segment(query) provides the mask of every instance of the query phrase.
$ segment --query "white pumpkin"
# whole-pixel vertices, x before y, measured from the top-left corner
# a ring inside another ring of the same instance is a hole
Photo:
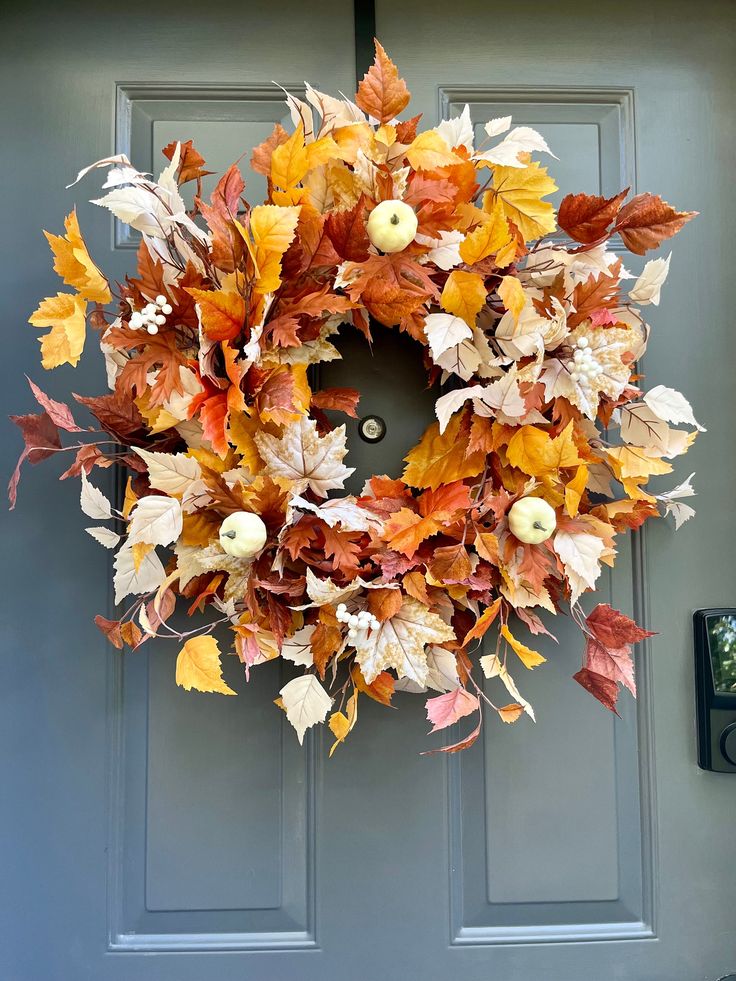
[[[556,526],[556,515],[554,509],[545,501],[539,497],[529,496],[517,500],[512,506],[508,514],[509,527],[514,536],[522,542],[529,544],[539,544],[547,540],[554,533]]]
[[[380,202],[369,215],[367,226],[367,231],[370,241],[376,248],[385,253],[393,253],[401,251],[413,241],[417,231],[418,223],[417,217],[411,206],[400,200],[391,199]]]
[[[261,517],[255,513],[240,511],[227,516],[220,527],[219,540],[224,551],[233,556],[241,558],[247,558],[256,555],[263,547],[267,539],[267,529]]]

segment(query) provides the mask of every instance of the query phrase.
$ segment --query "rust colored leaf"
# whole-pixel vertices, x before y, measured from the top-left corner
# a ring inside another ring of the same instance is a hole
[[[388,122],[400,114],[410,101],[410,94],[403,79],[399,77],[398,70],[386,53],[379,41],[375,40],[375,58],[374,63],[359,84],[356,102],[363,111],[378,120],[382,124]]]
[[[382,623],[390,619],[400,610],[404,597],[400,589],[380,588],[368,592],[368,609],[375,616],[378,621]]]
[[[561,202],[557,219],[558,226],[577,242],[591,244],[606,236],[608,229],[616,217],[629,188],[610,198],[584,194],[567,195]]]
[[[366,197],[362,195],[354,207],[343,211],[333,211],[329,213],[325,225],[325,229],[338,255],[344,260],[360,262],[364,261],[368,258],[370,243],[366,229]]]
[[[698,214],[697,212],[679,212],[657,195],[646,193],[636,196],[622,208],[612,231],[618,232],[626,247],[635,254],[642,255],[659,246],[661,242],[674,236],[684,225]]]
[[[576,681],[607,708],[618,715],[616,708],[618,693],[618,687],[616,683],[603,675],[583,667],[572,677]]]
[[[106,618],[98,614],[94,619],[96,625],[114,647],[120,650],[124,648],[124,643],[121,631],[121,626],[120,621],[112,620]]]
[[[203,177],[213,172],[204,169],[205,161],[199,152],[194,149],[192,140],[180,143],[180,160],[177,175],[178,184],[181,185],[192,180],[199,180]],[[171,161],[176,151],[177,141],[172,141],[161,152]]]

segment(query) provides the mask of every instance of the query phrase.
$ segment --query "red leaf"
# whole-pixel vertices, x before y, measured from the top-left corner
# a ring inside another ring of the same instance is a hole
[[[43,392],[31,379],[26,376],[34,396],[39,404],[44,408],[55,425],[69,432],[84,432],[83,428],[78,426],[73,418],[71,411],[66,404],[56,401]]]
[[[129,395],[117,390],[110,394],[97,397],[85,397],[72,393],[78,403],[85,405],[98,420],[105,431],[125,443],[129,442],[131,437],[145,435],[145,424],[135,403]]]
[[[608,678],[612,681],[624,685],[636,698],[636,686],[634,674],[634,665],[631,656],[631,648],[627,645],[617,648],[611,648],[605,647],[596,640],[589,638],[586,643],[585,656],[585,664],[587,669]]]
[[[456,743],[450,745],[423,752],[419,755],[434,755],[441,752],[451,754],[465,750],[474,744],[480,735],[482,724],[482,717],[478,723],[477,727],[466,737]]]
[[[619,233],[626,247],[635,254],[643,255],[648,251],[658,247],[664,240],[672,237],[699,212],[678,212],[658,196],[645,193],[636,196],[620,210],[613,231]]]
[[[180,144],[180,160],[177,175],[177,179],[179,186],[192,180],[197,180],[214,172],[203,169],[206,161],[194,148],[192,139]],[[172,141],[161,152],[171,161],[176,151],[177,141]]]
[[[460,687],[450,692],[428,699],[425,704],[428,720],[434,724],[431,733],[443,729],[453,724],[463,717],[471,714],[480,708],[477,696]]]
[[[576,241],[587,244],[595,242],[605,236],[609,227],[618,214],[621,204],[628,192],[628,188],[613,197],[609,198],[584,194],[568,195],[561,202],[557,219],[558,226]]]
[[[357,390],[349,388],[331,388],[316,392],[312,395],[311,403],[313,407],[325,410],[341,411],[353,418],[357,418],[356,408],[360,398],[360,394]]]
[[[633,620],[606,604],[598,604],[586,619],[586,623],[597,639],[603,646],[613,648],[620,648],[627,644],[636,643],[655,634],[640,627]]]
[[[339,256],[345,260],[361,262],[368,258],[370,242],[366,229],[366,210],[365,195],[362,195],[353,208],[343,211],[333,211],[328,215],[325,226],[326,232]]]
[[[19,416],[10,416],[11,421],[21,429],[25,447],[18,460],[8,484],[8,496],[11,510],[15,507],[20,476],[21,466],[27,458],[31,464],[36,464],[52,455],[55,450],[61,448],[61,442],[59,433],[47,411],[39,414],[31,414]]]
[[[586,668],[582,668],[572,677],[607,708],[618,715],[616,708],[616,703],[618,695],[618,686],[608,678]]]

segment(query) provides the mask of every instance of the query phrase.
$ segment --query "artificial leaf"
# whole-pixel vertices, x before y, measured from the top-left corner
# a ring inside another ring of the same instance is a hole
[[[128,544],[144,543],[150,545],[169,545],[179,538],[182,530],[182,516],[181,505],[177,499],[164,496],[150,495],[139,500],[132,512],[128,536]]]
[[[40,338],[43,367],[48,370],[66,363],[76,366],[84,348],[86,324],[86,300],[80,295],[59,293],[54,297],[45,298],[28,320],[34,327],[50,327],[51,331]]]
[[[552,178],[548,176],[546,169],[534,162],[522,168],[498,166],[494,167],[492,188],[487,192],[489,203],[493,206],[500,204],[504,217],[514,222],[520,231],[526,243],[554,231],[556,227],[554,209],[551,203],[541,200],[558,189]]]
[[[244,299],[240,293],[228,290],[220,290],[210,291],[188,287],[185,291],[195,299],[203,330],[210,341],[220,341],[231,340],[239,336],[244,328],[246,311]]]
[[[480,709],[479,697],[459,687],[449,692],[428,699],[425,704],[427,712],[427,718],[432,724],[431,732],[435,732],[445,728],[457,722],[461,718],[469,715]]]
[[[468,452],[467,445],[468,435],[464,427],[464,420],[461,412],[452,417],[444,432],[440,435],[438,423],[431,425],[425,432],[420,442],[405,458],[407,465],[403,474],[403,480],[409,485],[420,488],[427,487],[434,489],[451,482],[479,474],[482,470],[485,462],[485,455],[481,452]]]
[[[280,690],[280,694],[288,720],[296,731],[300,744],[303,743],[304,736],[307,729],[316,724],[323,722],[332,704],[331,698],[313,674],[305,674],[290,681]]]
[[[515,638],[505,623],[501,628],[501,634],[515,652],[526,668],[532,669],[547,660],[537,652],[527,647]]]
[[[616,704],[618,696],[618,687],[616,683],[607,677],[583,667],[572,677],[607,708],[617,715]]]
[[[678,212],[658,196],[646,193],[635,196],[619,211],[613,231],[618,232],[625,246],[633,253],[643,255],[648,251],[658,247],[664,240],[672,237],[689,221],[696,216],[698,212]]]
[[[306,417],[301,417],[298,421],[285,426],[281,437],[273,436],[265,432],[257,432],[254,437],[258,450],[266,465],[265,474],[293,482],[294,490],[299,493],[308,487],[319,497],[325,497],[330,489],[343,487],[345,479],[353,473],[353,469],[345,467],[342,462],[347,450],[345,442],[346,431],[344,426],[339,427],[322,437],[318,435],[314,421]]]
[[[357,105],[366,113],[382,123],[390,122],[407,106],[410,96],[405,83],[399,76],[397,68],[388,56],[380,43],[376,39],[374,63],[359,84],[356,99]]]
[[[83,470],[80,475],[81,479],[81,487],[80,502],[83,513],[96,520],[105,520],[112,517],[112,506],[110,502],[101,491],[92,485],[88,480],[85,472]]]
[[[272,205],[262,205],[252,209],[250,217],[250,231],[253,237],[255,252],[255,260],[258,271],[256,290],[261,293],[274,292],[281,284],[281,265],[282,257],[293,240],[300,211],[299,207],[279,207]]]
[[[170,496],[180,496],[186,492],[193,482],[201,477],[201,470],[199,462],[194,458],[182,453],[173,454],[152,452],[139,448],[133,447],[134,451],[143,459],[147,467],[150,486]]]
[[[598,604],[586,618],[586,623],[599,642],[605,647],[620,648],[628,644],[636,643],[655,634],[640,627],[630,618],[606,604]]]
[[[81,234],[75,209],[65,219],[66,236],[62,237],[44,232],[55,257],[54,268],[66,285],[74,287],[85,300],[105,304],[110,303],[111,295],[107,281],[90,257]]]
[[[222,676],[222,672],[219,645],[214,637],[209,635],[189,638],[178,654],[176,666],[176,683],[188,691],[194,689],[198,691],[233,695],[237,693],[227,685]]]
[[[628,188],[611,198],[584,194],[567,195],[560,204],[557,220],[558,226],[577,242],[591,244],[606,236],[628,192]]]
[[[447,313],[461,318],[470,326],[474,325],[478,314],[485,304],[487,293],[484,282],[482,277],[476,273],[455,270],[450,273],[443,289],[440,300],[442,307]]]

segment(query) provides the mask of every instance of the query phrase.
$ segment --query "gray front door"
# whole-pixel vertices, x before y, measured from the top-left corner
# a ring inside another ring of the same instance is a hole
[[[731,280],[734,6],[718,1],[490,4],[481,0],[378,0],[377,30],[429,124],[469,103],[475,122],[506,114],[538,128],[561,159],[553,168],[562,189],[608,194],[630,184],[702,214],[675,242],[672,269],[643,368],[652,385],[666,382],[688,394],[707,429],[685,463],[698,472],[699,515],[677,534],[662,520],[627,547],[601,598],[660,632],[638,652],[639,701],[621,699],[621,719],[611,716],[569,680],[579,665],[579,642],[558,625],[559,648],[542,649],[550,663],[525,679],[539,724],[487,725],[483,741],[459,757],[419,757],[428,744],[422,699],[405,696],[400,713],[362,704],[360,725],[330,761],[324,732],[298,745],[271,704],[278,667],[266,664],[246,687],[234,658],[226,671],[239,699],[187,693],[172,684],[174,649],[150,645],[123,660],[100,639],[91,618],[108,607],[107,570],[98,545],[84,537],[72,481],[51,487],[53,463],[25,474],[18,510],[3,522],[2,761],[0,967],[1,981],[406,981],[711,981],[736,971],[735,778],[696,767],[690,618],[693,608],[735,604],[733,499],[736,488]],[[41,228],[57,230],[75,200],[93,255],[118,279],[131,269],[135,247],[81,189],[63,190],[82,165],[121,149],[143,170],[156,169],[158,147],[192,137],[212,168],[220,170],[261,140],[286,113],[272,78],[297,92],[304,78],[329,92],[354,91],[353,9],[345,0],[272,4],[152,2],[52,4],[38,1],[0,15],[2,254],[0,267],[6,412],[33,411],[22,372],[39,377],[36,340],[24,323],[38,297],[56,289]],[[329,384],[361,385],[366,409],[386,418],[390,436],[374,447],[353,438],[350,450],[363,474],[394,469],[432,413],[410,347],[386,331],[372,364],[354,339],[348,364],[330,374]],[[42,379],[52,396],[103,391],[102,367],[92,359]],[[8,425],[1,432],[8,470],[19,441]]]

